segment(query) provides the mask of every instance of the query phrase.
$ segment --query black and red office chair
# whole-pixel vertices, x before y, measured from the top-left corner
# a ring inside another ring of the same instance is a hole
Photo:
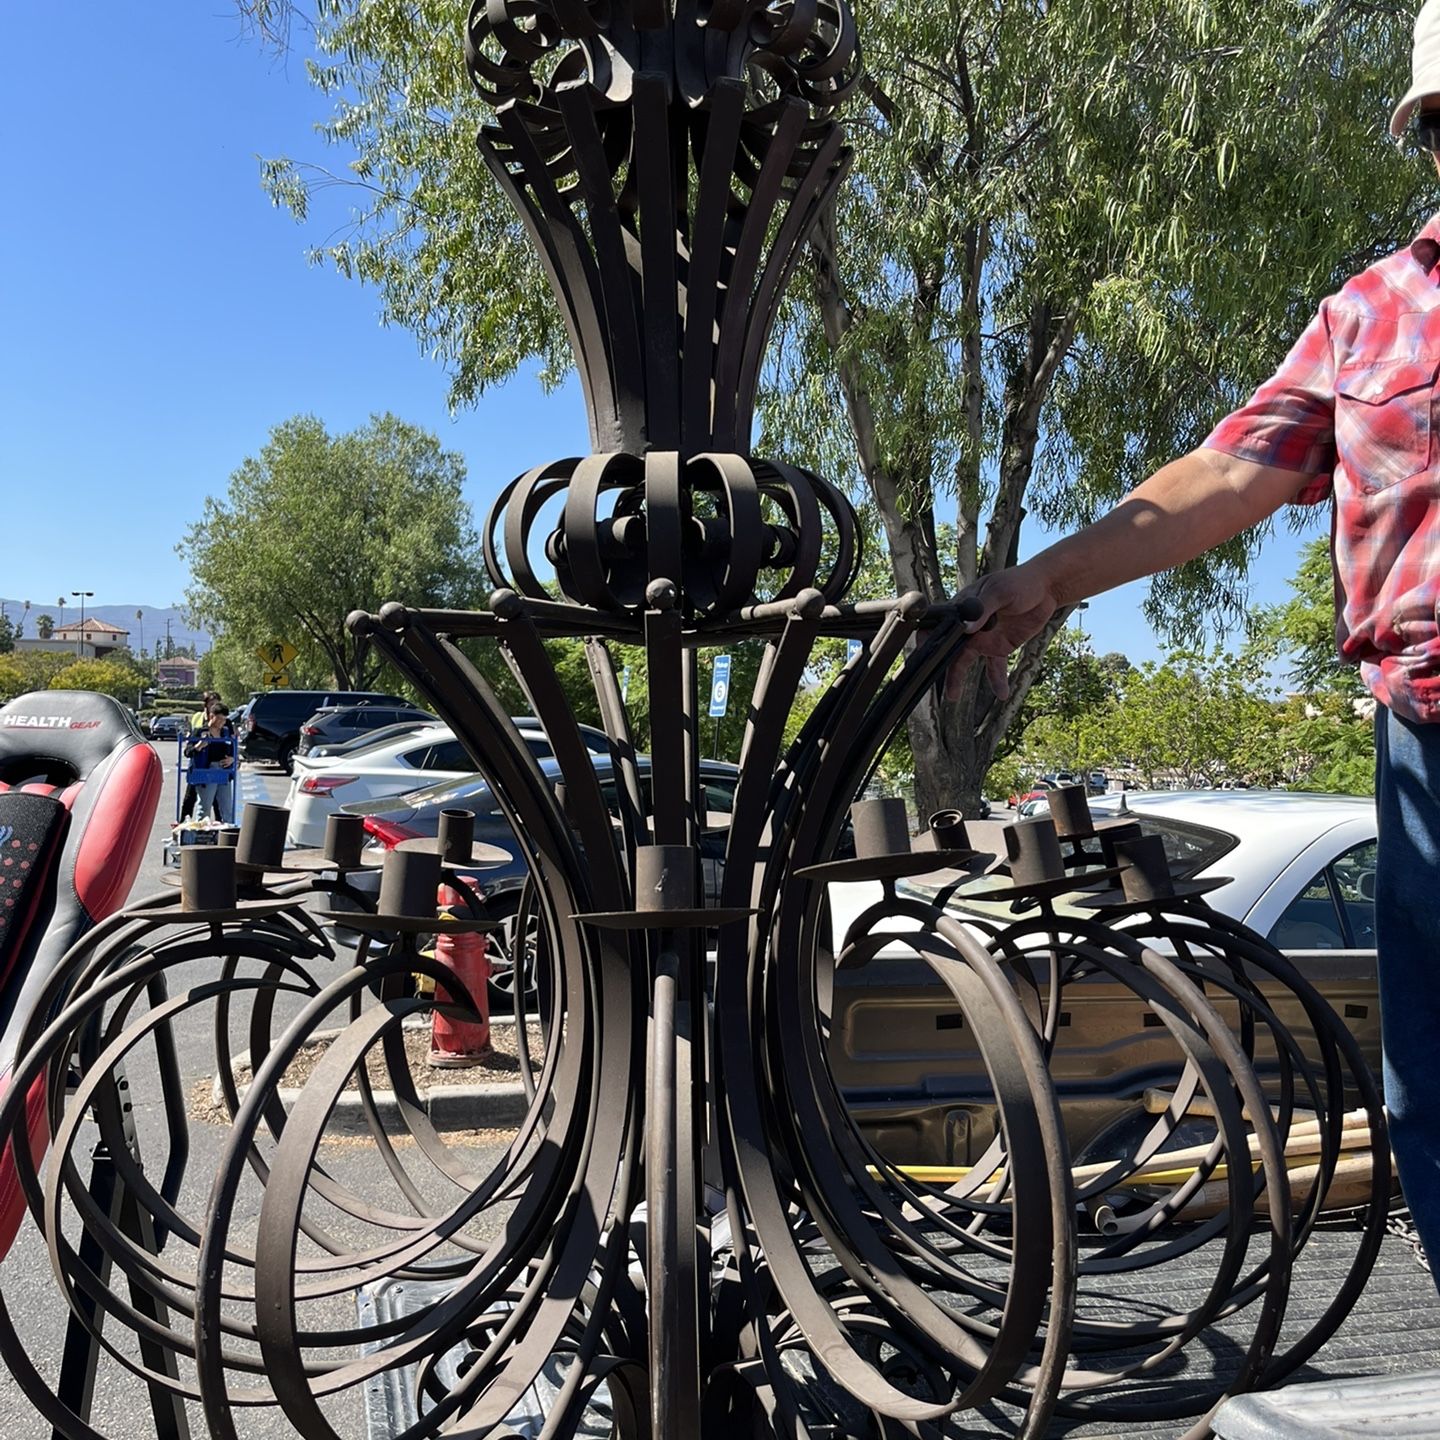
[[[9,1083],[21,1029],[37,995],[72,945],[95,925],[124,906],[145,853],[162,787],[162,764],[123,706],[110,697],[80,690],[29,693],[0,708],[0,1095]],[[0,1258],[8,1251],[24,1215],[24,1204],[8,1147],[0,1158]],[[43,1074],[27,1096],[27,1131],[37,1163],[48,1142]]]

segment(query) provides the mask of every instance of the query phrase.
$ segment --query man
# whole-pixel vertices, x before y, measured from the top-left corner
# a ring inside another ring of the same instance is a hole
[[[953,699],[965,667],[983,657],[997,693],[1007,694],[1005,657],[1043,626],[1059,608],[1126,582],[1179,565],[1265,519],[1284,505],[1333,502],[1338,644],[1342,660],[1357,665],[1376,700],[1378,847],[1376,903],[1386,1098],[1404,1191],[1428,1253],[1440,1259],[1440,1106],[1432,1102],[1440,1040],[1440,911],[1433,898],[1440,880],[1440,442],[1434,422],[1440,366],[1440,220],[1438,214],[1411,244],[1357,276],[1327,300],[1273,378],[1193,452],[1161,468],[1102,519],[1026,562],[972,586],[984,609],[946,684]],[[1392,115],[1391,134],[1399,140],[1409,127],[1440,173],[1440,0],[1426,0],[1414,27],[1413,84]]]

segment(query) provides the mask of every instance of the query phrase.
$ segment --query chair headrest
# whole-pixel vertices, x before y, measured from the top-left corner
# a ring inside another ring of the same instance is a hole
[[[93,692],[56,690],[26,693],[0,708],[0,781],[12,782],[28,766],[30,773],[46,772],[56,781],[86,779],[110,754],[145,740],[126,708],[113,698]]]

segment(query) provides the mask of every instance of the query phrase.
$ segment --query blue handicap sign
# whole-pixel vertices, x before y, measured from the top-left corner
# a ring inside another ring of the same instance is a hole
[[[715,658],[712,674],[712,683],[710,695],[709,714],[710,718],[721,718],[727,713],[731,662],[731,656],[723,653]]]
[[[846,656],[847,664],[853,661],[862,653],[864,647],[862,639],[852,638],[847,641],[847,652]]]

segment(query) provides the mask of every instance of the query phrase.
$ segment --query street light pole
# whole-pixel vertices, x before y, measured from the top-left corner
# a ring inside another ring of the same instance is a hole
[[[77,643],[77,655],[83,658],[85,607],[86,598],[93,598],[95,591],[75,590],[71,592],[72,596],[80,598],[80,634]]]

